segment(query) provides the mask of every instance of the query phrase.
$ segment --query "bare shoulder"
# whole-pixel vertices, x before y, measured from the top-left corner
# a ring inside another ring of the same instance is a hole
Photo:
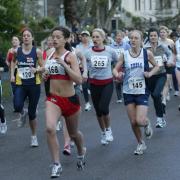
[[[153,53],[149,50],[147,50],[148,61],[149,60],[155,59],[154,58],[154,57]]]
[[[147,48],[147,55],[149,56],[153,56],[153,53],[149,50]]]
[[[66,61],[69,62],[71,62],[75,60],[76,59],[76,55],[73,53],[71,52],[70,51],[66,57]]]
[[[173,40],[168,38],[167,40],[170,45],[174,45],[175,44]]]

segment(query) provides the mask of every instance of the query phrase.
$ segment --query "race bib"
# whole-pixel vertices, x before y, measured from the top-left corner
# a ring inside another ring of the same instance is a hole
[[[18,73],[20,78],[23,79],[29,79],[34,78],[34,74],[31,70],[30,67],[25,67],[21,68],[18,68]]]
[[[176,58],[177,62],[180,62],[180,54],[177,54]]]
[[[163,60],[162,56],[154,56],[154,58],[155,60],[158,65],[159,66],[163,66]],[[149,62],[148,61],[149,67],[150,68],[152,68],[154,66]]]
[[[118,57],[123,53],[124,53],[124,49],[122,48],[118,48],[120,49],[115,49],[115,51]]]
[[[162,56],[155,56],[154,58],[158,65],[159,66],[163,66],[163,60]]]
[[[149,68],[153,68],[153,65],[149,62],[148,61],[149,67]]]
[[[48,71],[50,75],[65,74],[65,72],[63,66],[62,66],[55,61],[57,60],[50,60],[48,61],[47,61],[45,65],[45,69],[48,70]]]
[[[99,68],[106,68],[108,63],[108,57],[106,56],[92,56],[91,59],[92,67]]]
[[[138,78],[133,77],[135,78],[131,78],[128,80],[129,88],[132,89],[145,89],[145,82],[144,78],[136,77]]]

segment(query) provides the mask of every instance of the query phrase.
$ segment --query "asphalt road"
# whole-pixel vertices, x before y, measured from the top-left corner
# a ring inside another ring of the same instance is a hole
[[[180,100],[171,95],[171,100],[168,104],[167,111],[167,127],[162,129],[156,129],[155,127],[156,119],[154,110],[152,106],[152,101],[150,101],[149,116],[152,122],[154,133],[152,139],[146,141],[148,148],[144,155],[138,156],[133,155],[133,151],[136,149],[137,143],[131,129],[124,105],[122,104],[116,104],[116,96],[113,95],[110,108],[112,123],[112,128],[114,137],[114,141],[105,147],[100,144],[100,131],[95,116],[94,110],[88,112],[82,111],[80,122],[80,128],[84,134],[85,142],[87,149],[86,168],[84,171],[80,172],[76,170],[76,149],[73,147],[72,155],[68,157],[63,155],[61,152],[61,161],[63,168],[63,173],[59,179],[70,180],[180,180],[180,113],[177,108]],[[5,101],[4,103],[7,117],[8,131],[6,135],[0,135],[0,180],[46,180],[50,179],[50,166],[51,160],[46,141],[44,110],[44,95],[42,93],[38,109],[38,132],[39,148],[30,148],[30,131],[27,124],[24,128],[17,128],[17,116],[12,111],[12,105],[11,101]],[[58,131],[58,135],[61,147],[61,151],[63,146],[62,131]]]

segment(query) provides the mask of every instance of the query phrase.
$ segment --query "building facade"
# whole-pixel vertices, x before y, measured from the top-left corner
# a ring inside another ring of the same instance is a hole
[[[180,6],[180,0],[122,0],[121,8],[122,8],[129,12],[134,16],[144,17],[145,19],[154,21],[167,17],[172,17],[176,16],[179,12]]]

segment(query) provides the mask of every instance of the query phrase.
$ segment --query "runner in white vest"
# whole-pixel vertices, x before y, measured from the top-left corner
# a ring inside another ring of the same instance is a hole
[[[148,107],[148,103],[149,91],[146,86],[146,78],[150,77],[155,73],[156,73],[159,68],[156,63],[151,52],[147,51],[142,48],[142,33],[137,30],[133,30],[130,35],[130,40],[131,48],[121,55],[120,59],[113,70],[113,75],[114,73],[115,78],[120,78],[123,76],[123,72],[118,73],[118,69],[122,66],[124,67],[123,90],[124,100],[127,110],[128,116],[130,120],[132,128],[138,142],[137,148],[134,152],[135,155],[143,154],[143,151],[147,148],[143,140],[141,131],[140,127],[144,127],[146,138],[151,138],[153,132],[151,126],[149,119],[147,117]],[[149,68],[148,61],[155,67],[149,72]]]

